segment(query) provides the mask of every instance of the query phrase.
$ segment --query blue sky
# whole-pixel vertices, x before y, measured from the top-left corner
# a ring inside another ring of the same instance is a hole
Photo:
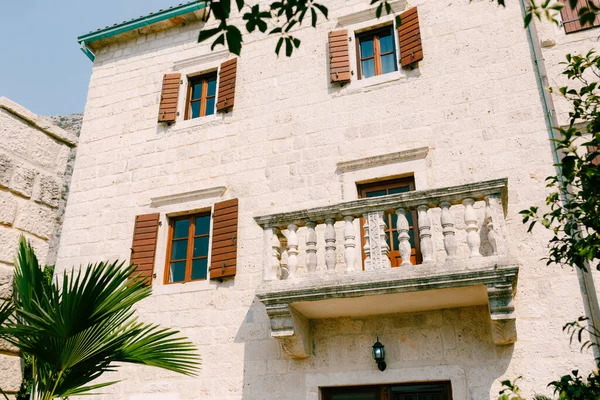
[[[78,0],[29,0],[25,1],[3,1],[0,17],[0,96],[5,96],[40,115],[61,115],[84,111],[92,63],[80,50],[76,37],[89,31],[146,14],[182,2],[170,0],[104,0],[100,1]]]

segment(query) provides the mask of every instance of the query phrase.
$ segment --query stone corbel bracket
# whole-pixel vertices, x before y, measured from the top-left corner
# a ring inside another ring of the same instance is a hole
[[[514,344],[517,340],[516,319],[515,308],[513,303],[513,299],[515,294],[516,282],[507,281],[498,283],[491,283],[487,285],[488,300],[491,319],[491,325],[492,337],[495,344],[500,345]]]
[[[304,359],[310,357],[311,353],[310,327],[309,320],[301,314],[295,310],[288,304],[272,304],[265,307],[270,320],[271,330],[271,336],[279,342],[282,351],[287,357],[295,359]]]

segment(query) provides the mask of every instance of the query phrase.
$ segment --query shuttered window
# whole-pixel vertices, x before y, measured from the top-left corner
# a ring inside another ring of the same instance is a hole
[[[169,225],[169,241],[167,249],[167,262],[165,278],[165,283],[179,283],[197,280],[203,280],[207,278],[210,234],[210,224],[211,220],[210,213],[201,213],[181,217],[171,218]]]
[[[595,146],[588,145],[587,148],[588,153],[590,154],[599,151],[597,147]],[[597,166],[600,165],[600,154],[599,154],[593,159],[592,163]]]
[[[590,0],[578,0],[575,8],[571,9],[567,0],[563,0],[564,6],[561,10],[561,17],[563,26],[567,34],[591,28],[600,25],[600,15],[597,15],[593,23],[582,26],[579,20],[579,11],[583,8],[589,8]]]
[[[421,40],[421,36],[419,23],[418,8],[414,7],[400,14],[400,24],[397,28],[398,32],[400,55],[400,64],[404,67],[410,67],[415,63],[423,59],[423,50]]]
[[[392,26],[382,28],[357,35],[358,59],[359,78],[368,78],[374,76],[396,71],[397,69],[397,59]]]
[[[191,119],[211,115],[215,113],[216,93],[217,75],[215,71],[214,73],[212,73],[190,78],[188,82],[188,98],[185,119]]]
[[[159,213],[140,215],[135,218],[132,246],[131,249],[131,264],[137,265],[136,273],[138,273],[151,284],[154,271],[154,265],[158,231],[159,225]]]
[[[160,102],[159,109],[158,121],[167,123],[169,125],[176,121],[177,111],[177,106],[182,74],[176,73],[174,74],[168,74],[164,75],[163,80]]]
[[[213,236],[211,256],[210,277],[212,279],[234,276],[236,274],[237,258],[237,249],[238,209],[238,198],[214,204],[213,225]]]

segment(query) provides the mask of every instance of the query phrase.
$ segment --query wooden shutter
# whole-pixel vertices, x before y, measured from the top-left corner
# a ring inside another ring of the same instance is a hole
[[[600,24],[600,15],[597,16],[593,24],[594,25],[586,25],[582,27],[579,21],[579,10],[584,7],[588,7],[588,0],[578,0],[575,9],[571,9],[568,0],[560,0],[564,3],[564,7],[561,10],[561,17],[563,26],[566,34],[583,30],[588,29],[592,27]]]
[[[329,32],[329,49],[330,71],[330,81],[333,83],[341,83],[350,82],[351,79],[349,53],[348,32],[347,30],[340,30]]]
[[[218,100],[216,108],[217,112],[226,112],[234,106],[235,91],[237,67],[237,58],[223,62],[220,67],[219,76]]]
[[[180,87],[181,74],[177,73],[172,74],[164,74],[158,118],[158,122],[164,122],[169,125],[176,121],[177,111],[177,106]]]
[[[406,67],[423,59],[423,53],[417,8],[416,6],[407,11],[403,12],[400,16],[401,22],[397,29],[398,29],[400,60],[402,67]]]
[[[595,146],[588,145],[587,148],[588,153],[598,152],[599,151],[597,147]],[[599,166],[600,164],[600,155],[597,155],[592,162],[594,165]]]
[[[155,214],[137,215],[135,221],[133,239],[131,250],[131,263],[137,266],[137,272],[151,284],[154,271],[154,265],[160,214],[156,213]]]
[[[237,243],[238,211],[238,198],[214,204],[213,222],[211,260],[210,271],[210,278],[213,279],[232,276],[236,275]]]

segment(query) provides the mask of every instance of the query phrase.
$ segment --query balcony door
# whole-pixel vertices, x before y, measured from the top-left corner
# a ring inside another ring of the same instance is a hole
[[[450,382],[436,382],[434,383],[401,384],[366,386],[322,388],[322,399],[325,400],[452,400],[451,387]]]
[[[358,185],[359,198],[365,198],[376,197],[406,192],[415,190],[414,177],[407,177]],[[389,256],[392,267],[397,267],[401,264],[402,260],[400,256],[397,226],[397,214],[386,214],[385,219],[386,225],[387,243],[390,248]],[[406,214],[407,219],[410,227],[409,232],[411,248],[411,263],[414,265],[421,263],[421,257],[418,238],[418,227],[412,223],[417,223],[417,216],[416,211],[411,211]],[[364,218],[361,223],[361,236],[363,239],[363,247],[365,243],[364,236]],[[363,252],[363,262],[365,257]]]

